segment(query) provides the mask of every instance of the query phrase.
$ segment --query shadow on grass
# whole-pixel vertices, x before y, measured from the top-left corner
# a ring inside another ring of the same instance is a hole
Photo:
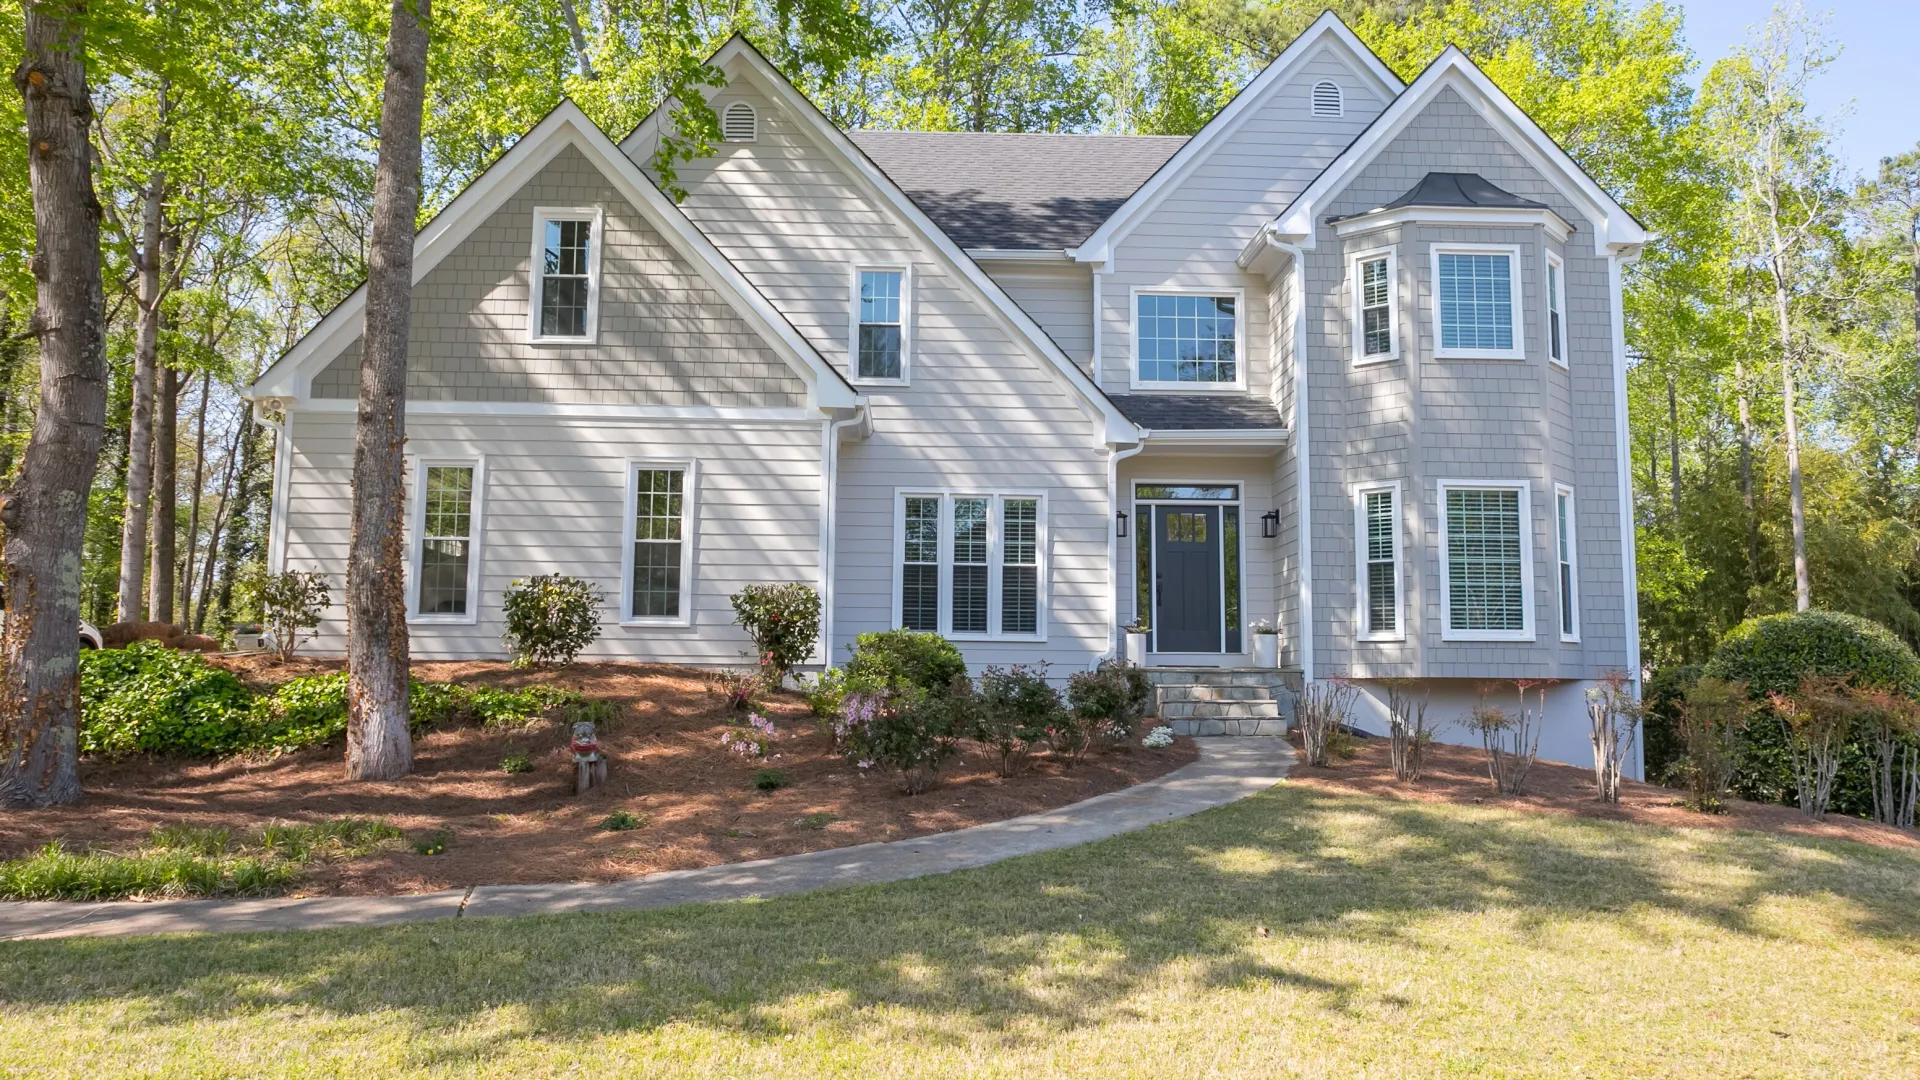
[[[172,1026],[279,1008],[344,1016],[385,1013],[430,1034],[408,1050],[421,1066],[467,1061],[496,1043],[533,1036],[567,1039],[686,1023],[770,1039],[804,1028],[855,1026],[875,1007],[912,1018],[916,1038],[941,1043],[988,1035],[1010,1046],[1123,1016],[1131,992],[1157,984],[1239,988],[1273,985],[1309,995],[1330,1011],[1405,999],[1262,956],[1258,926],[1277,939],[1378,939],[1423,950],[1422,921],[1455,913],[1501,912],[1493,944],[1543,952],[1567,947],[1555,930],[1569,919],[1604,918],[1607,933],[1655,936],[1639,915],[1662,912],[1743,936],[1775,936],[1756,909],[1778,897],[1835,898],[1831,910],[1850,932],[1910,946],[1920,938],[1920,858],[1855,845],[1706,830],[1692,831],[1343,795],[1284,786],[1254,799],[1127,837],[946,876],[780,899],[644,912],[431,923],[385,929],[263,935],[16,943],[0,948],[0,1001],[15,1007],[114,1003],[122,1025]],[[508,1031],[450,1035],[445,1032],[503,1004],[517,1008]]]

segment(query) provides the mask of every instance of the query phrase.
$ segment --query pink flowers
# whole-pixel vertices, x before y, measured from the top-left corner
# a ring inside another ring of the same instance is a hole
[[[749,758],[761,758],[766,756],[768,747],[776,736],[776,731],[773,723],[757,712],[747,718],[748,730],[730,729],[722,735],[721,744],[733,752]]]

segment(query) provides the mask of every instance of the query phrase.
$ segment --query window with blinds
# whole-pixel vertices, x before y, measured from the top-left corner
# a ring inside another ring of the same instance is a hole
[[[1360,498],[1361,579],[1363,583],[1362,632],[1364,636],[1380,638],[1398,637],[1401,631],[1400,616],[1397,488],[1386,487],[1362,491]]]
[[[1439,346],[1442,351],[1458,354],[1495,355],[1513,353],[1518,350],[1511,255],[1506,253],[1478,253],[1440,252],[1435,256]]]
[[[898,625],[911,630],[969,637],[1044,637],[1045,601],[1043,586],[1044,502],[1035,496],[904,494],[898,506],[900,542],[897,549],[899,590]]]
[[[1527,630],[1522,495],[1518,489],[1446,488],[1444,502],[1447,578],[1447,628],[1453,631],[1522,634]]]
[[[1556,486],[1555,510],[1558,586],[1561,638],[1566,641],[1578,641],[1578,601],[1574,530],[1575,526],[1574,495],[1572,489],[1564,486]]]
[[[1355,325],[1356,342],[1358,346],[1356,362],[1392,358],[1395,354],[1392,284],[1392,260],[1388,254],[1361,256],[1354,261],[1355,290],[1357,299]]]

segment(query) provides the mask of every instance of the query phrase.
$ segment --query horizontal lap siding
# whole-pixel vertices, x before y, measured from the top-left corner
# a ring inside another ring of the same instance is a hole
[[[511,580],[558,571],[596,582],[608,593],[601,638],[585,655],[596,658],[722,665],[747,663],[752,646],[733,622],[728,596],[751,583],[801,581],[818,587],[820,571],[821,425],[814,423],[736,425],[650,424],[595,419],[410,416],[407,453],[412,457],[486,457],[479,621],[474,625],[411,625],[412,655],[423,659],[503,656],[501,598]],[[634,458],[697,461],[697,497],[692,625],[688,628],[622,627],[617,622],[622,570],[627,461]],[[327,572],[335,600],[312,650],[337,654],[345,649],[344,584],[354,421],[346,414],[296,413],[293,418],[286,567]]]
[[[863,387],[871,404],[872,435],[842,445],[837,498],[834,660],[843,660],[855,634],[892,627],[895,489],[957,489],[985,493],[1037,491],[1047,495],[1049,610],[1047,642],[964,642],[962,648],[973,666],[1047,660],[1061,673],[1084,667],[1110,645],[1106,456],[1093,421],[1046,363],[1032,355],[891,210],[871,200],[835,160],[767,99],[736,84],[713,99],[716,110],[745,99],[760,113],[759,139],[752,144],[723,144],[713,156],[681,167],[687,214],[832,364],[848,370],[851,268],[858,262],[911,267],[911,387]]]
[[[990,262],[982,265],[1000,286],[1030,315],[1065,353],[1085,370],[1090,370],[1092,346],[1092,278],[1086,266],[1062,261],[1041,263],[1011,262]]]

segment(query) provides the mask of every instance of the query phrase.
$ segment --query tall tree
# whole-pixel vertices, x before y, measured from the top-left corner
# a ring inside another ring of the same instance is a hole
[[[1920,147],[1902,154],[1882,159],[1877,178],[1861,187],[1860,200],[1870,226],[1882,241],[1904,249],[1912,301],[1911,320],[1914,336],[1912,347],[1914,402],[1916,424],[1913,447],[1917,479],[1920,478]]]
[[[0,553],[7,604],[0,640],[0,803],[10,806],[42,806],[76,801],[81,795],[77,759],[78,688],[77,661],[81,550],[90,488],[104,427],[107,380],[100,247],[101,206],[94,191],[89,133],[93,115],[86,74],[82,0],[27,0],[24,9],[24,53],[13,79],[24,100],[35,233],[33,268],[39,302],[29,330],[38,338],[41,355],[39,409],[18,479],[0,503],[0,526],[6,537]]]
[[[409,731],[409,657],[405,607],[401,529],[404,485],[405,398],[415,221],[420,199],[422,113],[426,88],[431,0],[393,0],[382,102],[354,454],[351,541],[348,560],[348,721],[347,774],[350,779],[392,779],[411,771],[412,749]]]
[[[167,179],[165,165],[171,131],[168,82],[163,77],[158,88],[155,121],[149,144],[150,165],[142,197],[135,265],[138,274],[137,331],[134,356],[131,423],[129,435],[129,467],[123,525],[117,615],[122,622],[142,619],[152,476],[153,418],[156,370],[166,279],[162,263]]]

